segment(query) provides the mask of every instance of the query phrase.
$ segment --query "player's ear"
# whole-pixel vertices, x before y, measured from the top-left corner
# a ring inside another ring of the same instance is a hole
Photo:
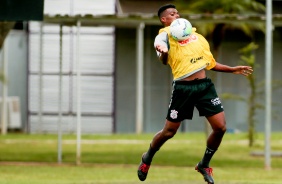
[[[166,20],[166,17],[161,17],[160,19],[161,23],[163,23],[164,24]]]

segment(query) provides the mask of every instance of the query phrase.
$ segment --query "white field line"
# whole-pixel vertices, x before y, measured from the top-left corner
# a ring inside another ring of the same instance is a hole
[[[104,139],[106,140],[81,140],[81,144],[147,144],[151,142],[150,140],[126,140],[122,139],[112,140],[108,140]],[[8,140],[4,140],[0,141],[1,143],[8,144],[27,143],[32,143],[36,144],[37,143],[52,144],[57,143],[57,140],[20,140],[6,139]],[[225,141],[223,140],[222,144],[247,145],[248,145],[248,140],[229,140]],[[200,141],[186,140],[169,140],[168,142],[173,144],[174,143],[179,143],[188,144],[198,142]],[[75,140],[63,140],[62,143],[65,144],[75,144],[78,142]],[[276,141],[272,143],[276,145],[278,144],[282,145],[282,139],[281,141]],[[255,141],[255,143],[260,144],[264,144],[264,141]]]

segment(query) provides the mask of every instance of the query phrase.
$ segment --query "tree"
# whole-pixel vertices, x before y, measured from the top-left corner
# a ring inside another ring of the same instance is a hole
[[[253,75],[249,75],[247,78],[249,82],[249,85],[251,89],[251,91],[247,101],[248,105],[248,132],[249,142],[249,146],[252,147],[254,142],[255,126],[255,120],[256,108],[257,108],[261,105],[256,104],[257,92],[256,77],[254,73]],[[241,56],[241,60],[243,63],[248,65],[255,69],[256,66],[255,61],[255,56],[254,52],[258,47],[259,46],[252,42],[250,44],[243,48],[238,51],[242,54]]]
[[[255,70],[251,76],[250,74],[247,78],[249,83],[250,88],[250,92],[248,96],[246,97],[238,95],[226,93],[221,94],[221,98],[231,100],[238,100],[247,104],[248,109],[247,109],[248,131],[249,147],[252,147],[254,143],[255,133],[256,133],[255,129],[255,125],[256,121],[255,117],[258,110],[262,110],[266,107],[263,105],[264,104],[259,102],[259,98],[260,99],[265,95],[265,91],[264,87],[265,85],[265,81],[262,81],[258,82],[256,73]],[[252,42],[251,43],[239,50],[240,56],[240,64],[247,65],[248,65],[255,69],[259,67],[260,66],[256,63],[255,54],[255,50],[259,47],[256,43]],[[282,84],[282,80],[272,80],[272,89],[273,91],[281,88]],[[273,106],[275,105],[274,103]]]
[[[249,83],[250,88],[250,92],[248,96],[246,97],[245,97],[238,95],[226,93],[224,93],[220,96],[224,99],[227,99],[238,100],[246,103],[248,108],[247,112],[248,128],[248,132],[249,146],[252,147],[254,143],[255,129],[255,125],[256,119],[255,121],[256,110],[258,109],[262,109],[263,107],[264,106],[257,101],[257,96],[262,93],[259,93],[258,89],[261,85],[257,82],[257,79],[255,71],[253,74],[248,76],[247,78]],[[258,47],[258,45],[253,42],[251,42],[251,43],[239,50],[240,56],[240,63],[246,65],[248,65],[255,69],[256,68],[258,68],[258,64],[256,64],[255,55],[255,51]]]

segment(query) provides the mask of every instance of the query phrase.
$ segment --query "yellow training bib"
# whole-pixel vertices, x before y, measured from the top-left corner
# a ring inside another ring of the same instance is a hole
[[[174,40],[170,34],[169,27],[164,27],[166,28],[160,29],[159,33],[165,31],[168,35],[170,47],[168,54],[168,63],[171,67],[174,80],[179,80],[191,75],[196,72],[204,68],[209,70],[215,66],[216,62],[210,50],[209,44],[203,36],[195,32],[196,30],[194,27],[192,33],[187,40],[182,41],[178,41]]]

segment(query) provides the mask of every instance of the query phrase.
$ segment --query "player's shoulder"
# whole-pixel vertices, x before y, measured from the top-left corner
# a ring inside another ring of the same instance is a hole
[[[193,33],[197,38],[200,42],[205,43],[207,44],[208,42],[204,36],[201,34],[196,32],[194,33]]]
[[[168,38],[169,32],[168,32],[165,30],[160,29],[159,32],[158,36],[157,34],[156,36],[156,40],[157,38],[163,40],[169,39]]]
[[[205,37],[201,34],[195,31],[197,31],[197,30],[194,26],[192,29],[192,34],[197,35],[195,36],[203,38]]]
[[[159,30],[159,34],[161,33],[165,33],[164,32],[168,34],[170,33],[170,31],[169,26],[167,27],[162,28]]]

